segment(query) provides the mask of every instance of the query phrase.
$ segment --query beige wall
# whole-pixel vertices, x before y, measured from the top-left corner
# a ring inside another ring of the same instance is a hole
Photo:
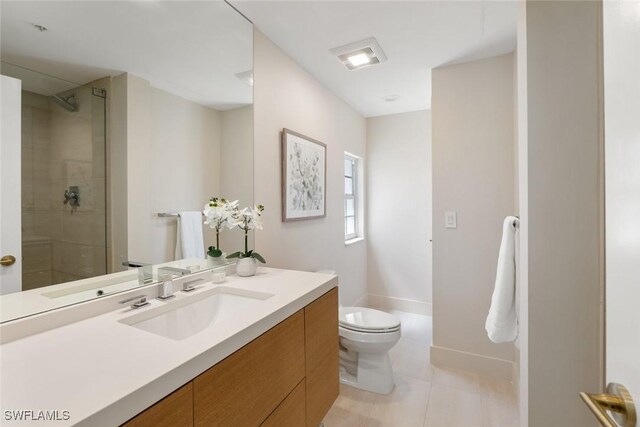
[[[596,421],[577,396],[580,391],[601,391],[601,313],[600,298],[602,267],[601,247],[602,205],[601,175],[600,96],[602,77],[600,72],[601,2],[526,2],[526,61],[519,64],[526,67],[527,89],[527,144],[528,170],[526,175],[528,196],[528,302],[528,366],[528,422],[528,426],[583,426],[596,425]]]
[[[361,242],[348,246],[344,245],[343,199],[344,195],[343,170],[343,160],[344,150],[365,158],[365,119],[325,88],[258,31],[254,32],[254,64],[255,84],[254,88],[255,136],[254,146],[255,166],[255,201],[265,205],[264,219],[265,229],[255,234],[256,250],[265,256],[269,266],[306,270],[331,269],[336,270],[340,277],[340,295],[342,304],[351,304],[364,295],[366,283],[366,244]],[[325,218],[285,223],[281,222],[280,165],[280,131],[285,127],[309,136],[327,144],[327,201]]]
[[[504,378],[510,378],[514,353],[513,344],[494,344],[488,339],[484,326],[494,286],[497,259],[504,217],[515,213],[513,54],[444,67],[433,70],[432,98],[433,154],[433,334],[432,361],[437,364],[469,369]],[[444,226],[445,211],[457,211],[457,229],[447,229]]]
[[[220,196],[233,200],[239,200],[241,207],[253,205],[253,117],[253,106],[247,106],[221,112],[222,124],[221,144],[220,185]],[[222,250],[228,254],[244,249],[244,235],[241,229],[236,228],[232,230],[225,229],[221,235],[220,242]],[[252,234],[250,241],[254,240]]]
[[[219,112],[157,89],[141,78],[127,73],[126,89],[127,97],[127,203],[128,257],[132,260],[158,263],[173,260],[176,240],[176,218],[158,218],[157,212],[200,211],[211,195],[220,193],[220,152],[221,118]],[[213,241],[209,230],[205,228],[205,245],[210,245]]]
[[[367,239],[368,261],[368,293],[386,298],[381,301],[390,306],[402,304],[407,308],[412,308],[423,313],[431,314],[432,288],[431,265],[431,230],[432,226],[431,195],[431,112],[427,110],[367,119],[367,181],[368,195],[367,206],[368,212]]]

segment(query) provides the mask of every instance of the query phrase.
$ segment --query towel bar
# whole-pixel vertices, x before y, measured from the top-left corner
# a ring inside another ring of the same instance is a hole
[[[157,214],[159,218],[160,217],[166,217],[179,218],[180,216],[180,214],[176,212],[161,212]],[[205,215],[203,214],[202,214],[203,216]]]

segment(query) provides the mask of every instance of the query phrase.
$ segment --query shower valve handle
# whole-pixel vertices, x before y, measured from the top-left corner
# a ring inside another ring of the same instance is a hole
[[[64,199],[63,204],[69,204],[76,207],[79,206],[79,194],[78,187],[73,186],[64,192]]]

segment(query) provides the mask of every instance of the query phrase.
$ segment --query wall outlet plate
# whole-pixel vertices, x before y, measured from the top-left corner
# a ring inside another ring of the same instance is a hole
[[[449,211],[445,212],[445,228],[457,228],[457,212],[453,211]]]

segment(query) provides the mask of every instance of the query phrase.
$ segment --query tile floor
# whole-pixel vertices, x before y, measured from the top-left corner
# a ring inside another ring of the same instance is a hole
[[[402,320],[402,338],[390,353],[396,379],[396,387],[390,395],[380,395],[341,385],[340,394],[324,421],[324,427],[512,427],[518,426],[518,418],[516,398],[511,383],[492,381],[473,373],[438,368],[431,365],[429,358],[429,346],[432,334],[431,317],[396,311],[390,311]]]

